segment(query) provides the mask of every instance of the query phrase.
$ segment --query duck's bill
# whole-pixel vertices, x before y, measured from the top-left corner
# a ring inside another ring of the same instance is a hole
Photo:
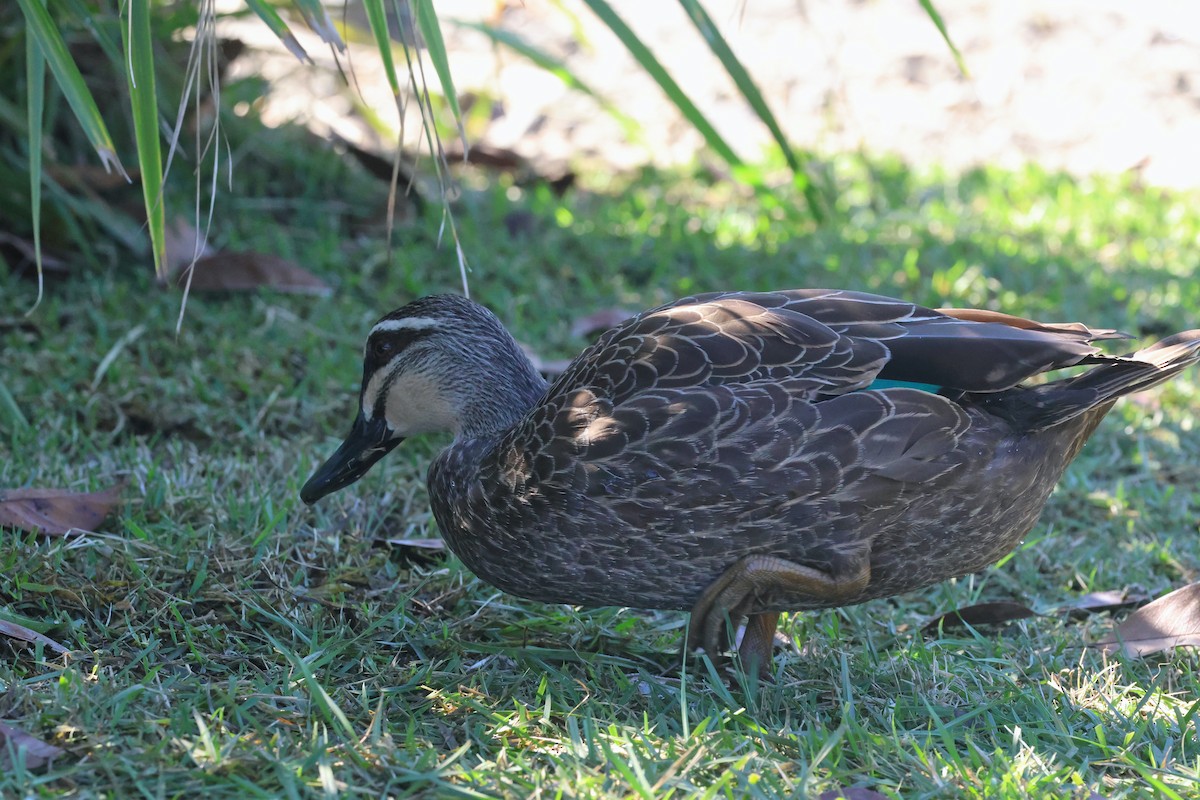
[[[324,462],[301,488],[300,496],[304,503],[311,505],[321,498],[358,480],[378,461],[402,441],[403,437],[393,437],[383,417],[367,422],[360,413],[347,437],[331,457]]]

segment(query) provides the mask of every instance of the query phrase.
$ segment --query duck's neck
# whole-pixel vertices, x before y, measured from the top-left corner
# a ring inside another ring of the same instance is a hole
[[[510,351],[487,365],[484,380],[468,388],[470,398],[459,411],[460,426],[456,434],[456,439],[470,439],[493,436],[513,426],[535,406],[545,393],[547,384],[517,343],[512,340]]]

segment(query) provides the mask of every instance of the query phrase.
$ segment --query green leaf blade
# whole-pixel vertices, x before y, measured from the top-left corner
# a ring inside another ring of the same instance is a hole
[[[824,214],[819,196],[808,177],[804,163],[792,147],[753,79],[698,0],[678,0],[691,21],[761,122],[766,126],[782,153],[793,174],[794,181],[804,194],[811,216],[819,223],[824,220]]]
[[[46,8],[39,0],[17,0],[27,24],[27,31],[37,42],[48,66],[81,127],[105,168],[110,171],[115,169],[121,174],[128,177],[116,153],[115,147],[92,94],[88,88],[59,31]]]
[[[268,27],[280,40],[289,51],[301,62],[311,63],[311,59],[274,7],[264,0],[245,0],[246,4]]]
[[[618,38],[634,58],[655,81],[676,107],[705,140],[709,147],[715,152],[736,172],[743,166],[743,161],[720,135],[704,115],[687,96],[649,49],[605,0],[583,0],[587,5]]]
[[[322,4],[321,0],[294,0],[310,28],[319,35],[323,42],[334,47],[340,52],[344,52],[347,47]]]
[[[961,53],[952,40],[943,19],[930,0],[918,0],[920,4],[941,35],[951,52],[962,75],[969,78],[970,74]]]
[[[38,286],[37,297],[29,313],[36,309],[40,303],[44,292],[44,282],[41,241],[41,195],[46,62],[40,46],[34,38],[26,36],[27,110],[27,131],[30,189],[30,210]]]
[[[163,166],[158,121],[158,110],[150,19],[150,0],[128,0],[126,23],[122,27],[125,50],[126,76],[128,80],[144,200],[156,274],[159,280],[165,280],[167,264],[165,250],[165,214],[163,199]]]
[[[468,147],[462,115],[452,77],[447,50],[433,4],[433,0],[413,0],[418,26],[425,41],[426,48],[448,103],[454,115],[465,153]]]
[[[632,140],[639,141],[643,139],[641,125],[575,74],[565,63],[529,42],[515,32],[483,23],[466,20],[451,20],[454,25],[476,31],[486,36],[495,43],[502,45],[517,53],[560,80],[565,86],[593,98],[621,127],[626,136]]]
[[[391,90],[398,103],[401,93],[400,83],[392,52],[392,46],[388,28],[386,12],[382,0],[363,0],[363,5],[368,21],[369,26],[375,38],[377,46]]]

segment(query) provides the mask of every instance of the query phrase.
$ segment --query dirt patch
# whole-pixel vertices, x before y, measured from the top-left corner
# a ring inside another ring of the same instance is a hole
[[[705,5],[761,87],[787,134],[797,145],[827,152],[854,150],[896,154],[914,164],[939,163],[955,168],[984,163],[1012,166],[1028,161],[1081,174],[1139,169],[1149,183],[1174,186],[1200,186],[1200,4],[1163,0],[1064,0],[1051,4],[1030,0],[942,2],[938,5],[972,75],[962,78],[940,36],[914,0],[710,0]],[[673,164],[693,160],[703,143],[615,39],[578,0],[561,3],[576,19],[545,2],[499,4],[478,0],[439,0],[459,93],[483,93],[502,99],[502,110],[476,133],[480,140],[552,163],[594,157],[622,169],[644,163]],[[738,153],[753,159],[770,140],[676,3],[611,0]],[[259,56],[239,66],[280,79],[266,112],[269,120],[299,118],[318,130],[385,147],[378,135],[352,119],[349,101],[332,72],[300,68],[288,55]],[[627,142],[619,126],[592,102],[514,53],[497,50],[484,36],[451,24],[453,18],[494,20],[566,61],[577,74],[642,124],[646,143]],[[387,118],[393,104],[376,61],[367,48],[354,51],[351,60],[366,102]],[[237,35],[276,50],[258,22],[236,24]],[[308,36],[304,43],[318,58],[323,49]],[[572,34],[576,20],[584,34],[582,42]]]

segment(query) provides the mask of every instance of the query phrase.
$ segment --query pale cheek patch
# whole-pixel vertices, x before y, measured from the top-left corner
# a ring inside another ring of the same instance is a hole
[[[434,383],[421,375],[405,375],[397,379],[390,387],[385,404],[385,419],[395,435],[406,436],[429,432],[448,430],[457,432],[459,422],[452,407]]]

